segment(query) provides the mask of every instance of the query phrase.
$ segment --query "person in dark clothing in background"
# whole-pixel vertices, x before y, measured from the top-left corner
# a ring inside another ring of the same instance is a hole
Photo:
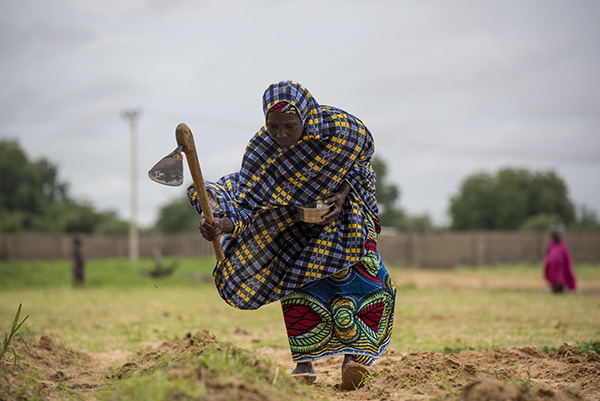
[[[84,281],[84,259],[82,249],[82,243],[80,237],[75,237],[73,240],[73,267],[72,271],[73,275],[73,282],[74,286],[79,286],[83,285]]]

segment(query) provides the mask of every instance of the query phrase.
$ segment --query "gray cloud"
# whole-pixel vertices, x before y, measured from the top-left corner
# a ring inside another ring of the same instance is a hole
[[[210,180],[238,168],[245,143],[263,123],[259,99],[267,84],[282,79],[295,79],[306,85],[320,102],[345,108],[365,121],[376,138],[377,153],[388,163],[390,177],[402,190],[402,205],[412,212],[428,212],[439,222],[445,221],[448,201],[466,175],[508,166],[555,170],[567,181],[573,200],[600,211],[600,191],[594,183],[600,181],[599,93],[595,88],[599,65],[600,3],[586,0],[574,4],[563,0],[518,2],[346,1],[308,1],[299,3],[264,0],[252,2],[233,1],[149,0],[123,1],[63,0],[59,1],[26,0],[0,3],[0,87],[0,137],[17,137],[31,155],[56,160],[75,193],[94,202],[98,207],[117,209],[123,217],[129,215],[129,127],[119,114],[126,108],[139,107],[143,112],[139,121],[140,216],[146,225],[152,221],[160,204],[184,192],[179,189],[166,189],[146,180],[145,171],[174,146],[174,127],[184,120],[196,134],[202,167]]]

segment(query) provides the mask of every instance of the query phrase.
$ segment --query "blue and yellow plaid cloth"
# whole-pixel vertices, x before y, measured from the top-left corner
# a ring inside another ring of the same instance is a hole
[[[230,217],[234,224],[233,234],[221,236],[226,259],[216,264],[213,275],[218,290],[223,299],[231,305],[241,309],[255,309],[265,304],[276,301],[306,284],[325,278],[357,263],[365,253],[364,245],[367,238],[366,215],[377,218],[377,207],[375,195],[375,174],[371,164],[374,147],[372,136],[364,124],[354,116],[337,108],[319,105],[306,88],[292,80],[270,85],[263,97],[263,109],[265,114],[272,105],[283,100],[297,107],[303,121],[304,132],[297,144],[289,148],[281,148],[272,140],[264,126],[251,139],[245,151],[240,172],[228,175],[215,182],[206,183],[215,217]],[[295,207],[320,199],[325,199],[334,194],[344,180],[353,186],[341,213],[328,227],[305,223],[298,220]],[[192,185],[187,192],[191,203],[198,213],[202,212],[195,189]]]

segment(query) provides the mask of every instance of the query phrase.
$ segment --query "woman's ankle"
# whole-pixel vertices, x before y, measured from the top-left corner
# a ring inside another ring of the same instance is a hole
[[[292,373],[298,374],[299,373],[315,373],[315,371],[311,361],[307,361],[309,362],[301,362],[296,364],[296,368],[294,369]]]
[[[348,364],[348,363],[353,362],[355,362],[355,355],[349,354],[345,354],[344,356],[344,360],[342,366],[342,372]]]

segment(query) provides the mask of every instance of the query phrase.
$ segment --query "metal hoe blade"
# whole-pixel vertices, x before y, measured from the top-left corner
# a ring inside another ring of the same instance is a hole
[[[183,146],[179,145],[173,152],[166,156],[157,163],[149,170],[148,175],[150,179],[161,184],[171,186],[179,186],[183,184],[183,157],[181,153]]]

